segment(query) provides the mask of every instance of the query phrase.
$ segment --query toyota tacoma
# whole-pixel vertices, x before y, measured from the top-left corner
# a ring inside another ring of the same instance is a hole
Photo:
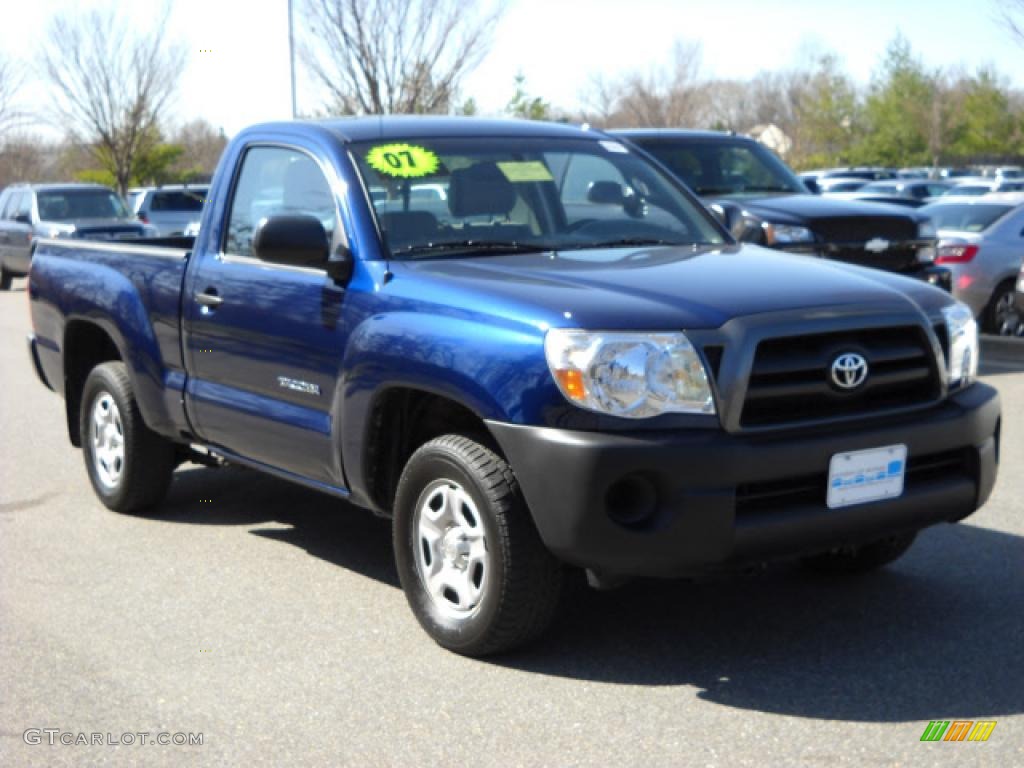
[[[136,513],[157,508],[180,462],[237,463],[307,486],[392,519],[396,568],[413,612],[431,638],[455,652],[478,656],[516,647],[540,634],[555,615],[568,569],[582,569],[596,587],[634,576],[684,576],[792,557],[818,570],[866,570],[898,558],[922,527],[961,520],[985,503],[996,479],[1000,426],[998,393],[976,378],[979,345],[973,313],[942,290],[899,275],[737,243],[689,191],[644,154],[603,133],[564,125],[475,119],[386,117],[259,125],[243,131],[229,144],[213,182],[197,237],[122,244],[46,238],[37,244],[28,285],[33,330],[28,349],[41,381],[63,397],[70,441],[81,448],[94,493],[113,511]]]

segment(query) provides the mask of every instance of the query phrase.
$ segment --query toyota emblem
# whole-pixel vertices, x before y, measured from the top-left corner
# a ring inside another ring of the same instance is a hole
[[[837,387],[845,391],[855,390],[863,384],[867,378],[869,369],[867,360],[860,354],[850,352],[839,355],[831,364],[831,374],[832,380]]]

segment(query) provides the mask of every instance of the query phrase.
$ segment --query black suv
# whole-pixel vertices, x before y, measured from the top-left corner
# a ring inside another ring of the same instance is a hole
[[[887,205],[824,198],[811,194],[793,172],[763,145],[749,138],[729,133],[646,129],[611,132],[654,156],[705,201],[737,239],[787,251],[834,259],[910,275],[951,290],[949,271],[934,265],[936,231],[925,215]]]
[[[104,186],[89,184],[21,184],[7,187],[0,195],[0,290],[9,290],[12,278],[28,274],[34,242],[41,237],[68,237],[90,239],[130,239],[154,234],[153,230],[134,217],[116,192]]]

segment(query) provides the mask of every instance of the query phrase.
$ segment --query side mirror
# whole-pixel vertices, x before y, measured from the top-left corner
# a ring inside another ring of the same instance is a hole
[[[30,214],[20,213],[14,216],[13,220],[18,223],[25,224],[31,224],[31,219],[29,215]]]
[[[253,238],[252,245],[255,256],[264,262],[303,267],[326,268],[329,250],[328,236],[320,220],[310,215],[275,215],[260,221]]]
[[[618,205],[623,205],[625,201],[625,194],[621,185],[612,181],[597,181],[590,184],[587,194],[587,198],[588,202],[597,204]]]

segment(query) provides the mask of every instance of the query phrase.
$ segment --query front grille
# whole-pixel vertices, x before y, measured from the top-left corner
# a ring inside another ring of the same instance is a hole
[[[853,417],[926,404],[937,399],[941,392],[937,367],[930,343],[921,327],[903,327],[847,331],[772,339],[760,342],[757,346],[740,421],[742,428],[760,428]],[[847,352],[859,353],[868,361],[869,373],[866,382],[854,392],[843,392],[831,381],[831,365],[838,356]]]
[[[827,472],[805,476],[765,482],[742,484],[736,488],[736,515],[761,514],[803,506],[827,507]],[[973,477],[969,450],[958,449],[941,453],[909,458],[904,481],[905,492],[926,486],[937,481],[959,477]]]
[[[844,244],[828,246],[826,256],[831,259],[889,271],[902,272],[913,271],[920,267],[916,245],[894,244],[879,252],[870,251],[860,245],[854,244]]]
[[[841,217],[816,219],[813,223],[814,230],[827,242],[863,243],[875,238],[881,238],[893,241],[913,240],[917,238],[917,222],[909,216],[845,216]]]

